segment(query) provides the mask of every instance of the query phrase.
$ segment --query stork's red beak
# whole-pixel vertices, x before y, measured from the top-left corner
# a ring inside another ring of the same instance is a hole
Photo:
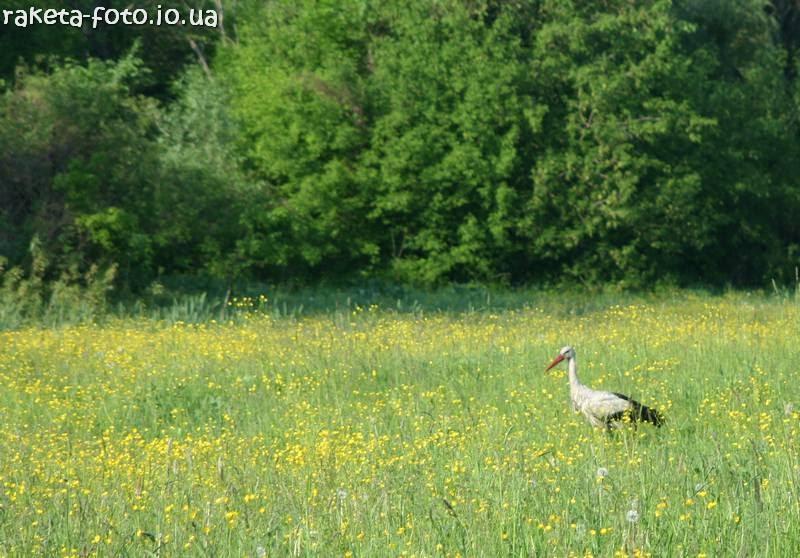
[[[546,369],[545,371],[548,371],[565,359],[565,355],[559,354],[551,363]]]

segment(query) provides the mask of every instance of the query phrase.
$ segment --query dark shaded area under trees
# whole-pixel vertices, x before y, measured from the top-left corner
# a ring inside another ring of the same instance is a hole
[[[48,277],[86,277],[89,270],[115,269],[117,286],[135,293],[165,275],[303,283],[373,278],[427,285],[466,280],[515,284],[561,281],[641,287],[660,283],[752,286],[793,279],[800,260],[800,2],[751,0],[551,1],[426,0],[418,2],[356,0],[236,2],[226,0],[192,5],[224,12],[224,28],[118,27],[95,30],[53,26],[4,27],[0,39],[0,74],[5,81],[0,99],[0,253],[6,266],[31,266],[33,252],[46,255]],[[53,6],[92,10],[93,1],[53,2]]]

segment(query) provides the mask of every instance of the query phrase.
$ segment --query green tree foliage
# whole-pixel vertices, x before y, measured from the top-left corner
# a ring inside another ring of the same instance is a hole
[[[492,277],[518,248],[513,241],[514,206],[518,189],[525,183],[523,135],[537,110],[519,88],[526,80],[516,7],[490,15],[488,5],[469,6],[460,2],[380,4],[355,0],[346,3],[274,2],[264,9],[261,17],[241,31],[241,43],[221,59],[234,85],[234,106],[246,130],[248,156],[265,182],[263,205],[248,220],[255,236],[264,241],[253,245],[253,257],[267,265],[307,271],[387,268],[402,278],[432,283],[443,278],[468,279]]]
[[[276,2],[265,6],[240,33],[241,45],[223,54],[217,65],[232,85],[235,112],[242,124],[242,144],[263,186],[255,193],[243,217],[249,231],[243,245],[251,266],[296,277],[320,266],[335,266],[334,272],[367,266],[380,250],[370,238],[370,223],[365,219],[370,192],[364,190],[358,176],[359,158],[369,139],[366,119],[363,56],[367,44],[364,16],[356,4]]]
[[[265,202],[249,222],[265,241],[255,251],[264,263],[328,272],[332,264],[355,269],[386,269],[397,277],[430,283],[448,279],[536,279],[566,275],[585,282],[618,281],[629,284],[669,281],[755,282],[788,268],[797,232],[787,208],[797,208],[796,165],[797,123],[782,65],[787,59],[773,20],[756,2],[509,2],[458,2],[377,3],[355,0],[336,4],[273,2],[243,30],[241,43],[221,58],[234,90],[234,107],[246,127],[248,157],[265,183]]]
[[[668,1],[645,6],[621,3],[609,13],[582,13],[574,6],[558,2],[551,21],[537,36],[534,66],[541,90],[550,90],[549,126],[556,141],[534,167],[534,193],[529,225],[537,233],[533,244],[571,274],[591,282],[609,278],[636,281],[666,278],[689,280],[700,275],[718,282],[759,280],[767,263],[780,261],[780,255],[768,253],[780,244],[772,223],[786,208],[782,189],[787,186],[786,166],[772,160],[785,131],[778,109],[785,105],[778,49],[770,42],[766,17],[753,17],[753,6],[730,13],[687,5],[686,9],[727,28],[714,39],[700,36],[715,28],[709,20],[702,27],[693,21],[676,19]],[[549,220],[559,223],[558,228],[544,225]],[[753,259],[740,261],[742,253]]]
[[[148,232],[153,228],[152,192],[157,165],[157,155],[152,139],[155,132],[155,103],[129,94],[139,70],[138,61],[128,57],[115,64],[92,61],[86,67],[68,64],[49,75],[31,74],[19,77],[15,88],[0,99],[0,181],[3,219],[10,227],[10,235],[5,238],[5,251],[18,258],[32,236],[38,234],[46,251],[65,266],[85,267],[94,261],[105,264],[118,263],[124,279],[132,279],[137,270],[145,273],[151,263],[153,248]]]
[[[514,223],[520,216],[517,204],[528,182],[527,172],[532,146],[526,142],[543,108],[527,92],[526,52],[523,43],[524,12],[512,4],[501,5],[452,3],[418,3],[411,6],[399,5],[381,22],[387,31],[376,39],[371,57],[373,94],[377,105],[370,148],[364,157],[368,182],[377,185],[370,217],[376,220],[384,234],[383,246],[393,268],[401,277],[430,283],[446,278],[459,280],[491,279],[514,267],[514,259],[522,254],[514,233]]]
[[[793,275],[800,251],[800,85],[798,77],[800,10],[790,1],[720,0],[573,1],[567,0],[387,0],[284,0],[233,2],[210,0],[192,7],[214,7],[223,13],[223,25],[214,31],[188,28],[95,30],[48,39],[32,29],[31,43],[3,51],[0,69],[8,77],[14,60],[51,60],[48,70],[18,70],[0,102],[0,251],[14,265],[24,261],[31,238],[39,237],[55,271],[118,264],[118,280],[133,287],[146,285],[160,274],[210,274],[231,281],[243,275],[272,280],[308,280],[378,276],[425,284],[458,281],[528,282],[560,280],[635,286],[659,283],[757,284]],[[120,55],[138,38],[140,58]]]
[[[21,262],[32,237],[38,237],[51,260],[53,274],[63,269],[88,270],[94,263],[104,267],[118,265],[120,282],[131,287],[144,286],[160,272],[183,273],[202,271],[227,277],[233,269],[242,184],[236,161],[220,146],[232,136],[232,125],[225,117],[225,103],[219,88],[198,71],[190,73],[180,84],[184,96],[164,112],[152,100],[132,93],[143,72],[139,60],[129,57],[115,63],[92,61],[85,67],[69,64],[48,75],[34,74],[24,76],[0,101],[0,217],[4,224],[0,253],[9,255],[13,263]]]
[[[202,272],[213,276],[231,279],[241,274],[246,265],[236,244],[246,236],[240,217],[245,209],[245,202],[253,192],[241,169],[241,161],[232,148],[238,137],[238,128],[226,109],[230,99],[219,81],[194,68],[175,84],[179,99],[165,111],[159,124],[160,180],[154,193],[157,225],[154,235],[160,248],[155,261],[159,269],[173,273],[188,274]]]

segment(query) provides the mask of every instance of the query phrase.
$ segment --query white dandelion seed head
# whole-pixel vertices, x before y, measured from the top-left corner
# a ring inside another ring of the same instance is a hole
[[[626,520],[631,523],[635,523],[638,522],[639,518],[639,514],[637,510],[635,509],[629,509],[626,515]]]
[[[790,416],[793,414],[794,408],[794,404],[791,402],[789,402],[785,404],[784,408],[784,412],[786,416]]]
[[[597,469],[597,473],[596,473],[598,477],[603,478],[607,477],[609,473],[608,469],[604,467],[601,467]]]
[[[261,546],[256,547],[256,557],[259,558],[266,558],[267,555],[265,547]]]
[[[343,501],[347,498],[348,494],[347,490],[343,489],[344,488],[340,488],[336,490],[336,495],[339,500],[339,501]]]

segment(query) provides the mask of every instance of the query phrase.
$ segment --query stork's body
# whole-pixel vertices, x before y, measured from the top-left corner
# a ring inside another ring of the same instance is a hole
[[[580,382],[577,373],[576,353],[572,347],[567,346],[563,348],[547,369],[548,370],[564,360],[568,360],[568,369],[570,388],[570,397],[573,410],[582,413],[593,427],[615,428],[622,422],[626,421],[635,422],[639,421],[650,422],[659,428],[664,422],[663,416],[656,410],[648,407],[624,395],[613,392],[593,390]]]

